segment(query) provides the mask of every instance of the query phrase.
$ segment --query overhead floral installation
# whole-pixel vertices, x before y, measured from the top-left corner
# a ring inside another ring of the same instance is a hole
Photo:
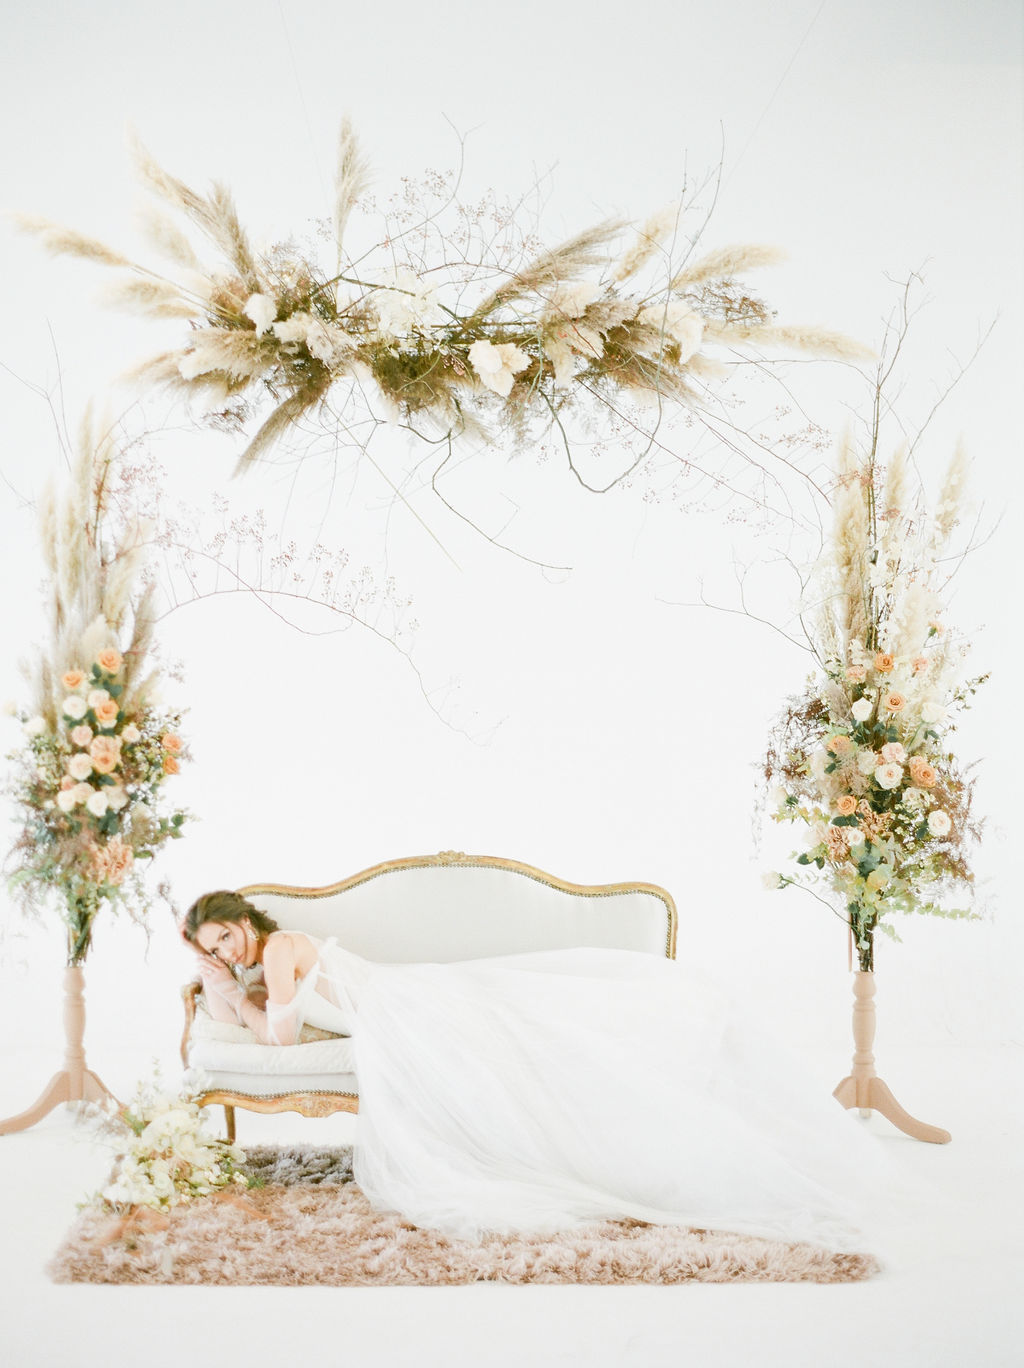
[[[110,517],[110,495],[116,451],[112,433],[87,415],[67,484],[50,487],[40,506],[40,529],[47,570],[48,627],[35,659],[27,667],[32,702],[15,713],[23,725],[23,745],[9,757],[14,762],[9,788],[18,805],[20,830],[8,859],[8,887],[30,911],[43,912],[56,900],[67,928],[68,965],[80,965],[88,954],[96,918],[104,905],[123,908],[141,923],[153,898],[142,871],[165,843],[180,836],[187,813],[165,803],[164,787],[188,755],[180,734],[181,714],[157,701],[159,673],[152,661],[153,585],[144,581],[146,529],[137,521]]]
[[[958,759],[951,742],[957,719],[987,677],[966,675],[967,643],[948,624],[949,584],[966,551],[957,536],[965,518],[967,459],[958,447],[930,510],[904,443],[886,461],[879,455],[879,417],[883,406],[879,379],[870,433],[863,448],[850,437],[842,444],[825,549],[805,582],[800,622],[818,667],[801,695],[790,700],[773,731],[764,765],[773,820],[802,827],[807,837],[793,873],[765,875],[769,887],[823,885],[842,907],[862,971],[872,971],[876,931],[898,940],[890,913],[921,913],[950,918],[977,917],[968,905],[972,892],[971,849],[981,830],[972,814],[973,778]]]
[[[463,437],[520,443],[554,432],[582,484],[565,421],[571,411],[596,404],[617,413],[624,402],[707,411],[719,384],[736,363],[760,364],[771,351],[861,360],[866,350],[828,330],[778,324],[770,304],[745,282],[749,274],[778,260],[779,252],[762,246],[729,246],[698,252],[704,224],[684,231],[682,205],[657,214],[636,230],[621,222],[602,222],[549,249],[519,228],[514,211],[472,213],[456,202],[447,180],[435,187],[439,208],[386,216],[384,235],[365,249],[351,244],[354,212],[371,203],[368,165],[347,122],[341,132],[328,263],[322,245],[286,241],[261,252],[254,247],[226,187],[216,185],[204,196],[167,172],[136,144],[141,177],[162,204],[147,219],[151,243],[175,266],[172,272],[138,263],[104,244],[39,219],[21,219],[53,251],[90,259],[120,272],[114,299],[153,316],[189,325],[180,345],[141,364],[133,378],[200,399],[216,421],[241,427],[262,416],[240,459],[244,466],[309,415],[324,411],[330,393],[358,394],[433,443]],[[354,441],[355,424],[340,416],[333,427],[338,441]],[[442,207],[455,207],[456,227],[442,228]],[[203,261],[193,243],[197,233],[215,254]]]

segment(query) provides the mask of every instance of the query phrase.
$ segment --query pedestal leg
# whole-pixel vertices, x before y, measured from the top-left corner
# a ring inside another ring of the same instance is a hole
[[[35,1124],[61,1103],[102,1100],[113,1096],[96,1074],[86,1067],[83,1043],[85,1022],[84,992],[84,972],[79,966],[70,966],[65,969],[64,988],[64,1022],[66,1042],[64,1068],[54,1075],[36,1102],[24,1112],[0,1121],[0,1135],[23,1130]]]
[[[930,1143],[944,1144],[951,1140],[950,1132],[917,1120],[898,1103],[888,1086],[877,1076],[872,1048],[875,1032],[876,1020],[874,1000],[875,986],[873,972],[859,970],[854,977],[853,1031],[855,1047],[851,1072],[835,1089],[833,1095],[846,1108],[858,1107],[864,1115],[876,1110],[899,1129],[913,1138]]]

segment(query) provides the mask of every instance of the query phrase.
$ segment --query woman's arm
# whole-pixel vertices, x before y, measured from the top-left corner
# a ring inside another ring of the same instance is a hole
[[[215,1021],[241,1023],[242,1004],[246,1001],[246,989],[235,979],[226,965],[217,961],[205,953],[199,953],[197,968],[203,984],[204,997],[208,1011]]]
[[[262,1043],[279,1045],[294,1044],[298,1038],[299,1024],[295,1002],[296,975],[296,948],[291,935],[278,931],[267,940],[263,955],[263,966],[267,997],[266,1007],[263,1011],[247,998],[240,1004],[239,1019],[255,1033]]]

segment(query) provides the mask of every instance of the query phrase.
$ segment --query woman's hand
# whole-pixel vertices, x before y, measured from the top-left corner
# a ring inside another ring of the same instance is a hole
[[[197,957],[198,961],[198,973],[203,982],[204,988],[209,987],[217,991],[219,987],[229,989],[232,985],[239,986],[227,965],[204,952],[199,952]]]
[[[201,951],[198,955],[198,972],[202,982],[206,1003],[212,1017],[220,1021],[232,1021],[243,1024],[242,1007],[246,1000],[246,990],[237,981],[224,963]]]

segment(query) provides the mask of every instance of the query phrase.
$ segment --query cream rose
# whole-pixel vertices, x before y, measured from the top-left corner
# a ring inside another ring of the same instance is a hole
[[[76,804],[75,792],[73,788],[58,792],[56,799],[56,803],[59,809],[64,813],[68,813],[73,809]]]
[[[854,718],[859,722],[865,721],[870,717],[873,710],[873,705],[869,699],[863,697],[856,700],[852,705],[851,711]]]
[[[123,662],[121,654],[115,648],[106,648],[97,654],[96,663],[105,673],[113,675],[118,673],[121,669]]]
[[[862,830],[858,827],[850,827],[846,829],[846,835],[847,841],[850,846],[857,846],[864,842],[864,835]]]
[[[883,763],[874,769],[874,778],[878,785],[885,790],[893,790],[900,786],[903,776],[903,770],[900,765],[893,763]]]
[[[85,724],[81,724],[70,731],[70,738],[73,744],[81,748],[88,747],[93,738],[93,733],[90,727]]]
[[[93,788],[89,784],[84,782],[80,782],[73,787],[70,791],[73,797],[75,804],[86,804],[94,792]]]
[[[65,698],[62,706],[63,714],[67,717],[77,720],[81,719],[87,711],[87,705],[86,701],[77,695],[73,694]]]
[[[122,742],[129,745],[134,744],[141,740],[142,734],[138,727],[133,722],[129,722],[122,730],[121,735]]]
[[[948,714],[946,707],[935,700],[930,698],[924,700],[921,706],[921,717],[926,723],[934,725],[946,721]]]
[[[84,753],[76,753],[69,761],[67,766],[69,775],[76,781],[85,781],[93,771],[93,766],[90,756]]]
[[[915,784],[922,788],[930,788],[935,786],[938,777],[935,768],[920,756],[912,756],[909,764],[911,776]]]
[[[933,809],[928,816],[927,823],[929,831],[933,836],[940,837],[948,835],[952,826],[951,820],[946,812],[940,809]]]
[[[898,742],[889,742],[882,746],[880,753],[882,761],[889,763],[903,764],[906,760],[906,751],[903,745]]]
[[[848,666],[845,672],[847,680],[854,682],[865,682],[867,671],[865,666],[857,664]]]
[[[39,715],[35,715],[27,720],[24,725],[25,732],[30,736],[40,735],[47,731],[47,725],[45,719]]]
[[[912,785],[903,791],[902,800],[904,805],[914,808],[922,806],[925,800],[925,794],[920,790]]]
[[[115,738],[107,736],[97,736],[91,744],[90,750],[93,766],[98,774],[109,774],[116,768],[120,760],[120,744]]]
[[[103,790],[93,790],[90,795],[86,803],[86,807],[91,814],[97,817],[102,817],[106,814],[108,807],[107,796]]]
[[[98,706],[92,708],[98,726],[103,730],[109,730],[116,726],[119,710],[119,706],[116,700],[108,698],[105,702],[101,702]]]
[[[859,772],[866,776],[871,775],[874,771],[879,762],[879,758],[877,754],[870,750],[863,750],[857,755],[856,765]]]
[[[119,786],[115,786],[107,789],[106,794],[109,807],[115,811],[121,811],[127,804],[129,800],[128,795],[124,789]]]
[[[102,704],[109,700],[111,696],[107,690],[102,688],[97,688],[90,691],[87,696],[88,707],[94,710]]]

